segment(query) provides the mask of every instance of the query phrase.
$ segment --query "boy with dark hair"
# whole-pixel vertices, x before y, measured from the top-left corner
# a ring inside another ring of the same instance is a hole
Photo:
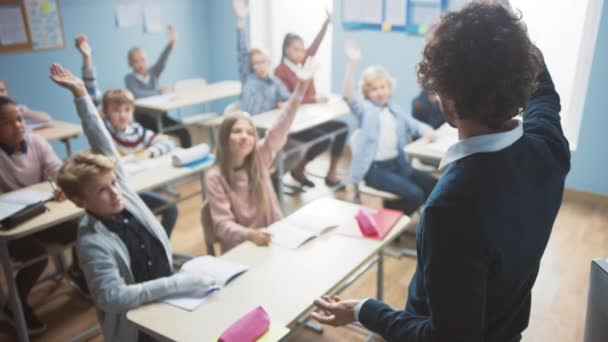
[[[418,67],[418,77],[423,87],[439,96],[447,121],[458,129],[460,141],[449,149],[441,163],[446,170],[427,202],[418,227],[418,260],[416,272],[410,284],[407,306],[400,312],[376,300],[342,300],[325,297],[314,302],[322,311],[312,316],[320,322],[333,325],[343,325],[357,320],[389,341],[519,341],[529,321],[532,289],[562,198],[565,179],[570,167],[569,146],[560,126],[560,100],[539,50],[531,43],[520,16],[516,15],[506,1],[475,1],[457,12],[448,13],[441,19],[424,51],[423,58]],[[514,118],[522,108],[526,109],[522,122]]]
[[[62,163],[47,141],[35,134],[27,133],[22,112],[14,101],[8,97],[0,96],[0,171],[0,194],[11,192],[50,179],[55,180]],[[65,244],[72,242],[76,239],[77,227],[77,221],[68,221],[32,235],[12,240],[8,244],[8,251],[10,256],[18,261],[25,262],[40,257],[47,252],[43,242],[53,242]],[[31,290],[46,267],[48,260],[43,259],[18,271],[15,277],[18,293],[28,333],[32,335],[41,333],[46,329],[46,325],[37,316],[27,300]],[[80,287],[82,291],[86,292],[86,285],[75,260],[74,266],[69,269],[68,274],[75,285]],[[15,326],[15,315],[7,305],[3,310],[10,323]],[[61,193],[56,193],[56,199],[61,200]]]

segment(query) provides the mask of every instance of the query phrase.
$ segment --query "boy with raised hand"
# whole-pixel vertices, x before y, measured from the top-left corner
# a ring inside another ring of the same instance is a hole
[[[149,302],[158,300],[171,295],[188,292],[213,285],[214,281],[207,276],[182,273],[173,274],[172,267],[171,246],[164,230],[142,200],[132,189],[126,181],[126,176],[111,138],[86,90],[84,82],[54,63],[51,67],[51,79],[60,86],[68,90],[74,95],[76,107],[92,152],[81,152],[69,158],[59,172],[58,183],[68,198],[87,212],[80,225],[77,247],[80,263],[99,311],[104,338],[109,341],[138,341],[150,339],[149,335],[139,332],[126,318],[127,311]]]
[[[116,148],[121,157],[126,157],[135,160],[158,157],[171,152],[175,146],[173,141],[167,136],[147,129],[133,120],[134,104],[134,97],[128,89],[111,89],[106,91],[102,97],[97,81],[95,70],[92,61],[92,50],[85,35],[79,35],[75,40],[75,44],[83,58],[82,73],[85,86],[93,102],[98,106],[101,101],[101,111],[103,115],[103,121],[113,140]],[[170,199],[157,192],[147,191],[139,195],[153,212],[156,208],[165,208],[160,212],[161,222],[169,238],[178,218],[178,209],[176,204]]]
[[[439,96],[447,122],[458,129],[460,141],[449,148],[440,165],[445,171],[428,200],[419,222],[417,237],[418,262],[416,272],[410,284],[407,304],[404,310],[396,310],[377,300],[344,300],[326,297],[314,301],[321,311],[312,316],[323,323],[340,326],[357,320],[367,328],[382,335],[387,341],[422,341],[511,342],[520,341],[529,321],[532,291],[562,198],[566,176],[570,167],[570,151],[560,123],[560,100],[541,54],[528,37],[521,15],[515,14],[506,1],[474,1],[459,11],[444,14],[424,50],[422,60],[418,65],[418,77],[422,87]],[[524,107],[523,122],[515,118]]]
[[[168,58],[177,41],[177,34],[173,25],[169,25],[168,30],[169,42],[154,65],[148,68],[148,59],[143,49],[136,47],[132,47],[128,53],[128,59],[129,65],[133,71],[125,76],[125,82],[126,86],[133,94],[136,99],[146,97],[167,93],[171,91],[171,86],[167,86],[161,87],[159,81],[161,74],[165,67]],[[171,134],[175,135],[179,138],[181,146],[185,148],[191,147],[192,144],[190,135],[186,128],[178,128],[180,129],[171,130]],[[145,113],[136,113],[136,120],[146,128],[152,130],[157,130],[156,121],[152,116]],[[168,115],[168,113],[163,113],[162,120],[164,127],[169,127],[182,124]]]

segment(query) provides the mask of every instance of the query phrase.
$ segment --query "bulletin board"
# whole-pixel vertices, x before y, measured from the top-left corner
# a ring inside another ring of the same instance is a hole
[[[61,18],[59,8],[59,0],[0,0],[0,54],[64,48],[64,37]]]
[[[423,35],[427,33],[433,25],[437,23],[442,13],[450,9],[459,7],[466,3],[466,0],[342,0],[342,22],[345,30],[377,30],[387,32],[394,31],[417,35]]]

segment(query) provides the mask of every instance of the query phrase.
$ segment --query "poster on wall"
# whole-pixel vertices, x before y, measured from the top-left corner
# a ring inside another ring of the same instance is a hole
[[[0,6],[0,45],[10,45],[27,43],[27,35],[23,18],[21,14],[21,10],[19,6]]]
[[[359,30],[363,29],[372,30],[380,30],[386,32],[395,31],[418,35],[423,35],[427,33],[433,25],[437,23],[440,18],[442,13],[453,7],[452,3],[462,5],[467,0],[342,0],[342,19],[343,27],[348,30]]]
[[[58,8],[57,0],[25,0],[25,7],[32,40],[32,49],[36,50],[60,47],[64,45],[63,33]]]

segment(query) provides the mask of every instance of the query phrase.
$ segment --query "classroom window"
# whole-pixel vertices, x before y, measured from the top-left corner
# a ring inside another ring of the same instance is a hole
[[[280,63],[282,43],[285,34],[291,32],[301,36],[307,46],[312,42],[326,17],[326,7],[331,11],[332,1],[328,0],[287,1],[281,0],[256,0],[249,2],[251,13],[250,28],[252,46],[265,48],[269,51],[274,67]],[[316,56],[320,64],[320,68],[315,77],[315,85],[318,94],[329,95],[331,90],[332,26],[340,23],[332,22],[318,51]]]
[[[552,74],[553,79],[561,98],[562,108],[562,125],[573,150],[576,149],[580,126],[582,119],[588,84],[602,9],[603,0],[510,0],[512,6],[521,10],[532,40],[543,50],[546,62]]]

